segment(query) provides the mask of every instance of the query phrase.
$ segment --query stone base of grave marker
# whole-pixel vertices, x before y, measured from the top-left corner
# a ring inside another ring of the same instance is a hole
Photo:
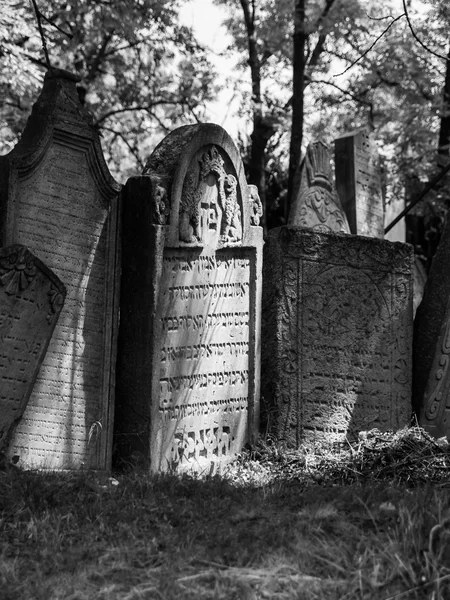
[[[14,428],[22,417],[26,407],[58,318],[64,303],[66,292],[64,285],[44,264],[20,244],[0,249],[0,451],[5,452]]]
[[[247,185],[239,155],[229,136],[218,125],[184,126],[171,133],[153,152],[143,176],[130,179],[123,190],[123,249],[121,293],[121,313],[117,373],[117,397],[115,438],[120,458],[137,456],[153,470],[175,470],[214,471],[236,456],[257,428],[259,401],[259,343],[262,251],[261,204],[255,188]]]
[[[276,437],[294,447],[304,442],[340,442],[357,437],[359,431],[377,428],[383,431],[400,428],[409,423],[411,415],[412,278],[413,249],[409,245],[370,238],[334,233],[320,233],[296,227],[281,227],[270,232],[264,249],[264,267],[262,353],[262,394],[266,426]]]

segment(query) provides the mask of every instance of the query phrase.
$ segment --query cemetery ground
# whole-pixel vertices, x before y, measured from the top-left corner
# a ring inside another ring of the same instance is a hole
[[[370,431],[348,449],[304,448],[293,452],[265,442],[245,451],[225,474],[196,477],[170,474],[148,475],[137,465],[111,477],[82,473],[32,473],[4,465],[0,472],[1,574],[0,597],[4,600],[32,600],[245,599],[378,599],[450,599],[450,450],[447,442],[432,440],[422,429],[412,428],[393,435]]]

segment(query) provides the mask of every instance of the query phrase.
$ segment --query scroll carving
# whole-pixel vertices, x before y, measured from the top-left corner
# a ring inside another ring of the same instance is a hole
[[[180,206],[179,223],[179,240],[185,243],[203,245],[205,241],[202,227],[200,211],[208,186],[208,181],[211,175],[215,176],[218,194],[216,200],[209,199],[207,207],[208,215],[208,227],[220,233],[219,244],[223,246],[240,242],[242,238],[242,218],[241,209],[238,198],[238,183],[236,177],[225,170],[225,162],[217,148],[213,146],[201,156],[199,170],[189,170],[185,178]]]

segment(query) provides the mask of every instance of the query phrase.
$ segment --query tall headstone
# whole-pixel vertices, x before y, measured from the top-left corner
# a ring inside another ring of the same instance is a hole
[[[339,232],[350,233],[347,218],[343,210],[335,187],[330,160],[330,150],[325,143],[320,141],[309,144],[301,169],[299,194],[294,200],[289,217],[289,224],[312,229],[322,232]]]
[[[335,141],[335,161],[336,187],[341,202],[348,219],[351,233],[361,235],[380,238],[384,238],[384,212],[378,153],[374,142],[366,128],[342,136]]]
[[[264,264],[262,354],[262,393],[268,428],[277,438],[294,447],[303,442],[342,442],[356,437],[359,431],[375,428],[382,430],[396,429],[408,424],[411,416],[412,280],[412,246],[372,238],[319,232],[287,226],[270,231],[264,250]]]
[[[138,453],[155,470],[210,470],[234,457],[250,437],[258,420],[259,394],[260,310],[262,249],[261,204],[255,187],[246,185],[241,159],[231,139],[221,127],[207,124],[181,127],[167,136],[150,157],[143,176],[130,179],[123,190],[123,259],[117,389],[116,440],[122,456]]]
[[[5,452],[14,427],[21,418],[26,406],[64,302],[66,291],[60,280],[38,259],[29,252],[25,246],[14,245],[6,248],[0,248],[0,451]]]
[[[438,248],[432,262],[421,303],[417,309],[414,325],[414,355],[413,400],[415,409],[419,417],[419,424],[436,438],[447,436],[450,440],[450,280],[448,264],[450,254],[450,221],[448,215]]]
[[[116,296],[118,197],[120,187],[111,176],[104,160],[97,132],[89,115],[80,104],[76,88],[77,78],[64,71],[53,71],[46,76],[43,89],[34,107],[21,139],[12,152],[0,160],[0,242],[4,245],[16,243],[24,244],[54,272],[67,287],[67,297],[24,415],[11,442],[10,452],[20,458],[19,464],[29,468],[72,469],[84,468],[109,469],[111,455],[114,390],[115,341],[117,328],[118,304]]]

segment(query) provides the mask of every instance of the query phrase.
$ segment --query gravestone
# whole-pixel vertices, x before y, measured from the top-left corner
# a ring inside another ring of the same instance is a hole
[[[277,438],[294,447],[304,442],[342,442],[356,437],[359,431],[378,428],[382,431],[399,428],[409,423],[411,411],[412,283],[412,246],[371,238],[334,233],[324,233],[288,226],[270,231],[264,248],[263,295],[262,395],[268,429]]]
[[[448,261],[450,254],[450,223],[447,213],[447,218],[438,248],[432,262],[428,278],[425,284],[422,301],[417,310],[414,325],[414,363],[413,386],[413,404],[419,418],[419,424],[432,435],[437,438],[444,436],[450,437],[450,372],[449,368],[450,358],[450,273],[448,267]]]
[[[259,222],[262,211],[257,189],[246,184],[241,160],[231,139],[220,126],[204,124],[179,128],[166,137],[150,157],[143,176],[130,179],[123,190],[123,259],[115,435],[121,457],[138,454],[154,470],[215,470],[235,456],[250,437],[258,421],[262,231]]]
[[[320,141],[309,144],[301,169],[299,194],[293,203],[289,217],[289,224],[324,232],[330,231],[350,233],[348,222],[335,188],[330,160],[330,152],[327,145]]]
[[[15,425],[21,418],[26,406],[64,302],[66,293],[65,288],[58,278],[38,259],[31,254],[24,246],[15,245],[0,249],[0,452],[5,450]]]
[[[41,94],[34,106],[21,139],[11,153],[0,159],[0,242],[4,245],[16,243],[24,244],[56,274],[67,287],[67,297],[24,415],[16,430],[9,451],[20,458],[19,464],[27,468],[69,469],[87,468],[109,469],[111,455],[116,326],[119,301],[116,297],[118,196],[119,186],[110,175],[104,160],[97,132],[89,115],[80,104],[76,88],[77,78],[69,73],[57,70],[47,74]]]
[[[375,144],[367,130],[363,129],[345,135],[335,141],[335,161],[336,187],[343,208],[347,216],[351,233],[361,235],[380,238],[384,238],[384,213],[378,153]]]

